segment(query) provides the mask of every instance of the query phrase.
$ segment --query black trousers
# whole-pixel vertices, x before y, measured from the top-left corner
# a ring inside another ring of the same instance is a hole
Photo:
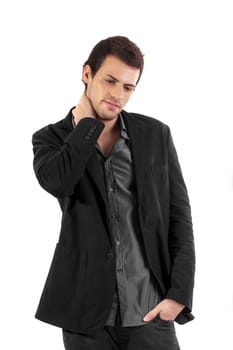
[[[131,327],[121,327],[120,325],[110,326],[105,326],[92,334],[78,333],[73,333],[63,329],[63,337],[64,345],[66,350],[180,350],[176,335],[173,321],[166,321],[156,318],[146,324],[141,326]]]

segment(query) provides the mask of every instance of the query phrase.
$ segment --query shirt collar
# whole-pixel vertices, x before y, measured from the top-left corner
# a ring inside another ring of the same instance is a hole
[[[119,116],[121,128],[121,136],[125,139],[129,140],[129,136],[127,130],[122,114],[120,112]]]

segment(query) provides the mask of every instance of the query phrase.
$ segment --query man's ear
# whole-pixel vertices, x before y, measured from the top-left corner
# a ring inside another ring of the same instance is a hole
[[[91,67],[89,65],[85,65],[83,68],[82,77],[82,81],[86,84],[88,84],[89,81],[92,76]]]

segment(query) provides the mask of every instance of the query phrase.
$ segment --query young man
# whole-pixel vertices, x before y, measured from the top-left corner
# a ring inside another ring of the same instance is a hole
[[[83,67],[83,79],[85,90],[78,103],[63,120],[45,127],[33,134],[34,170],[40,184],[43,188],[58,199],[62,212],[61,231],[47,279],[36,314],[36,318],[62,328],[65,350],[105,350],[124,349],[130,350],[179,349],[173,321],[183,324],[193,319],[191,312],[194,280],[195,260],[191,214],[188,195],[168,126],[153,118],[133,113],[128,113],[123,109],[133,93],[142,74],[144,61],[140,49],[126,37],[116,36],[101,41],[95,46]]]

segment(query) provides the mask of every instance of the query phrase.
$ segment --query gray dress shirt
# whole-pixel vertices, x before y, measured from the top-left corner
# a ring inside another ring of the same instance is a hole
[[[137,214],[137,202],[135,181],[130,146],[130,140],[123,117],[119,114],[121,129],[120,137],[113,146],[110,155],[106,157],[97,142],[96,147],[106,185],[109,202],[109,206],[113,235],[115,241],[116,265],[116,290],[114,300],[106,325],[113,326],[120,323],[123,326],[138,326],[146,324],[143,320],[144,315],[156,306],[161,299],[161,295],[157,284],[148,266]]]

